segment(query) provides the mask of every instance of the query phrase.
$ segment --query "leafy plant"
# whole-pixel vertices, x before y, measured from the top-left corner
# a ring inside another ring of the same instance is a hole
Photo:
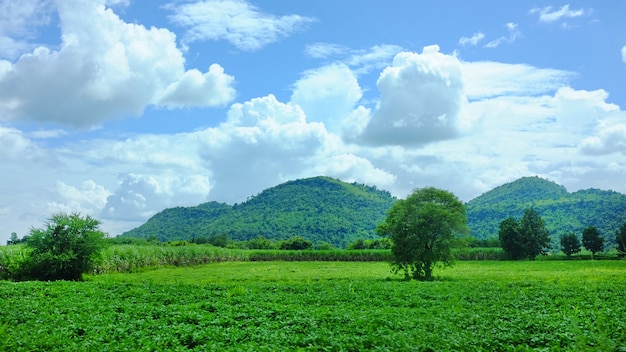
[[[98,252],[105,246],[105,234],[99,230],[99,221],[89,216],[83,217],[78,214],[64,214],[60,213],[52,216],[42,229],[33,228],[25,246],[31,250],[28,256],[17,271],[14,279],[21,280],[31,279],[47,281],[62,280],[82,280],[82,275],[91,271],[94,267]]]
[[[394,271],[404,273],[405,277],[429,281],[433,280],[432,271],[435,264],[451,265],[453,258],[451,251],[451,243],[458,235],[467,232],[465,207],[453,193],[431,187],[417,189],[404,200],[398,200],[390,210],[385,221],[378,226],[377,230],[380,235],[390,237],[392,244],[391,249],[393,257],[392,266]]]
[[[562,235],[560,240],[561,244],[561,248],[564,253],[569,257],[573,254],[580,252],[581,248],[581,244],[578,238],[574,233]]]

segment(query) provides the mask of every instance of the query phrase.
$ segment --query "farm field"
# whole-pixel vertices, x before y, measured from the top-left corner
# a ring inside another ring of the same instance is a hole
[[[86,282],[0,282],[0,351],[156,351],[216,350],[235,351],[317,350],[340,351],[387,350],[406,351],[513,351],[542,350],[563,351],[607,351],[626,350],[626,305],[624,301],[626,282],[626,261],[537,261],[533,262],[477,261],[458,262],[454,267],[435,270],[435,282],[404,281],[389,272],[389,264],[380,262],[223,262],[191,267],[158,269],[149,271],[88,276]]]

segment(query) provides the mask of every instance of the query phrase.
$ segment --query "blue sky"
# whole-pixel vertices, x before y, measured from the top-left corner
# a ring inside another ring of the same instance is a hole
[[[535,174],[563,185],[570,191],[589,188],[610,189],[625,193],[626,107],[626,3],[622,1],[471,1],[235,1],[29,0],[0,2],[0,242],[6,241],[12,231],[22,236],[56,212],[79,212],[100,218],[103,229],[113,236],[137,226],[166,207],[196,205],[205,201],[240,202],[264,189],[292,179],[322,175],[373,185],[403,197],[416,187],[433,186],[450,190],[466,202],[498,185]]]

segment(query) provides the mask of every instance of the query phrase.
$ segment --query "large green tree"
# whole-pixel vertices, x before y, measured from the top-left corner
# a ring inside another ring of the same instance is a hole
[[[386,220],[377,226],[377,231],[380,235],[390,237],[392,244],[391,249],[393,258],[391,263],[394,272],[403,272],[406,278],[429,281],[434,279],[432,275],[434,265],[439,263],[445,266],[453,263],[453,257],[451,250],[451,243],[457,235],[467,232],[467,219],[465,206],[453,193],[432,187],[417,189],[404,200],[398,200],[388,212]]]
[[[75,281],[82,280],[82,274],[88,272],[93,269],[96,255],[105,246],[105,234],[99,230],[100,221],[89,216],[82,217],[78,214],[65,214],[61,213],[52,216],[42,229],[33,228],[25,245],[31,249],[30,254],[20,268],[16,279],[20,280],[27,279],[32,279],[48,281],[61,280],[71,280]]]
[[[592,253],[592,258],[594,258],[596,253],[603,251],[604,239],[600,234],[597,228],[593,226],[588,226],[583,230],[582,237],[582,241],[583,245],[586,249]]]
[[[545,253],[549,246],[550,241],[549,234],[544,222],[535,210],[531,207],[526,209],[523,216],[519,222],[512,218],[508,218],[500,224],[499,238],[502,244],[502,247],[509,257],[514,260],[526,258],[533,260],[537,255]]]

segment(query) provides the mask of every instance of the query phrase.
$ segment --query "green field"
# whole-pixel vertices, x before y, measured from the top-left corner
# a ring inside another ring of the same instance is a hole
[[[271,351],[284,350],[359,351],[368,350],[393,351],[615,351],[626,350],[626,261],[538,261],[534,262],[471,261],[457,263],[453,268],[435,270],[436,282],[403,281],[389,273],[389,264],[378,262],[225,262],[185,268],[164,268],[150,271],[89,276],[85,282],[0,282],[0,351],[174,351],[197,350]]]

